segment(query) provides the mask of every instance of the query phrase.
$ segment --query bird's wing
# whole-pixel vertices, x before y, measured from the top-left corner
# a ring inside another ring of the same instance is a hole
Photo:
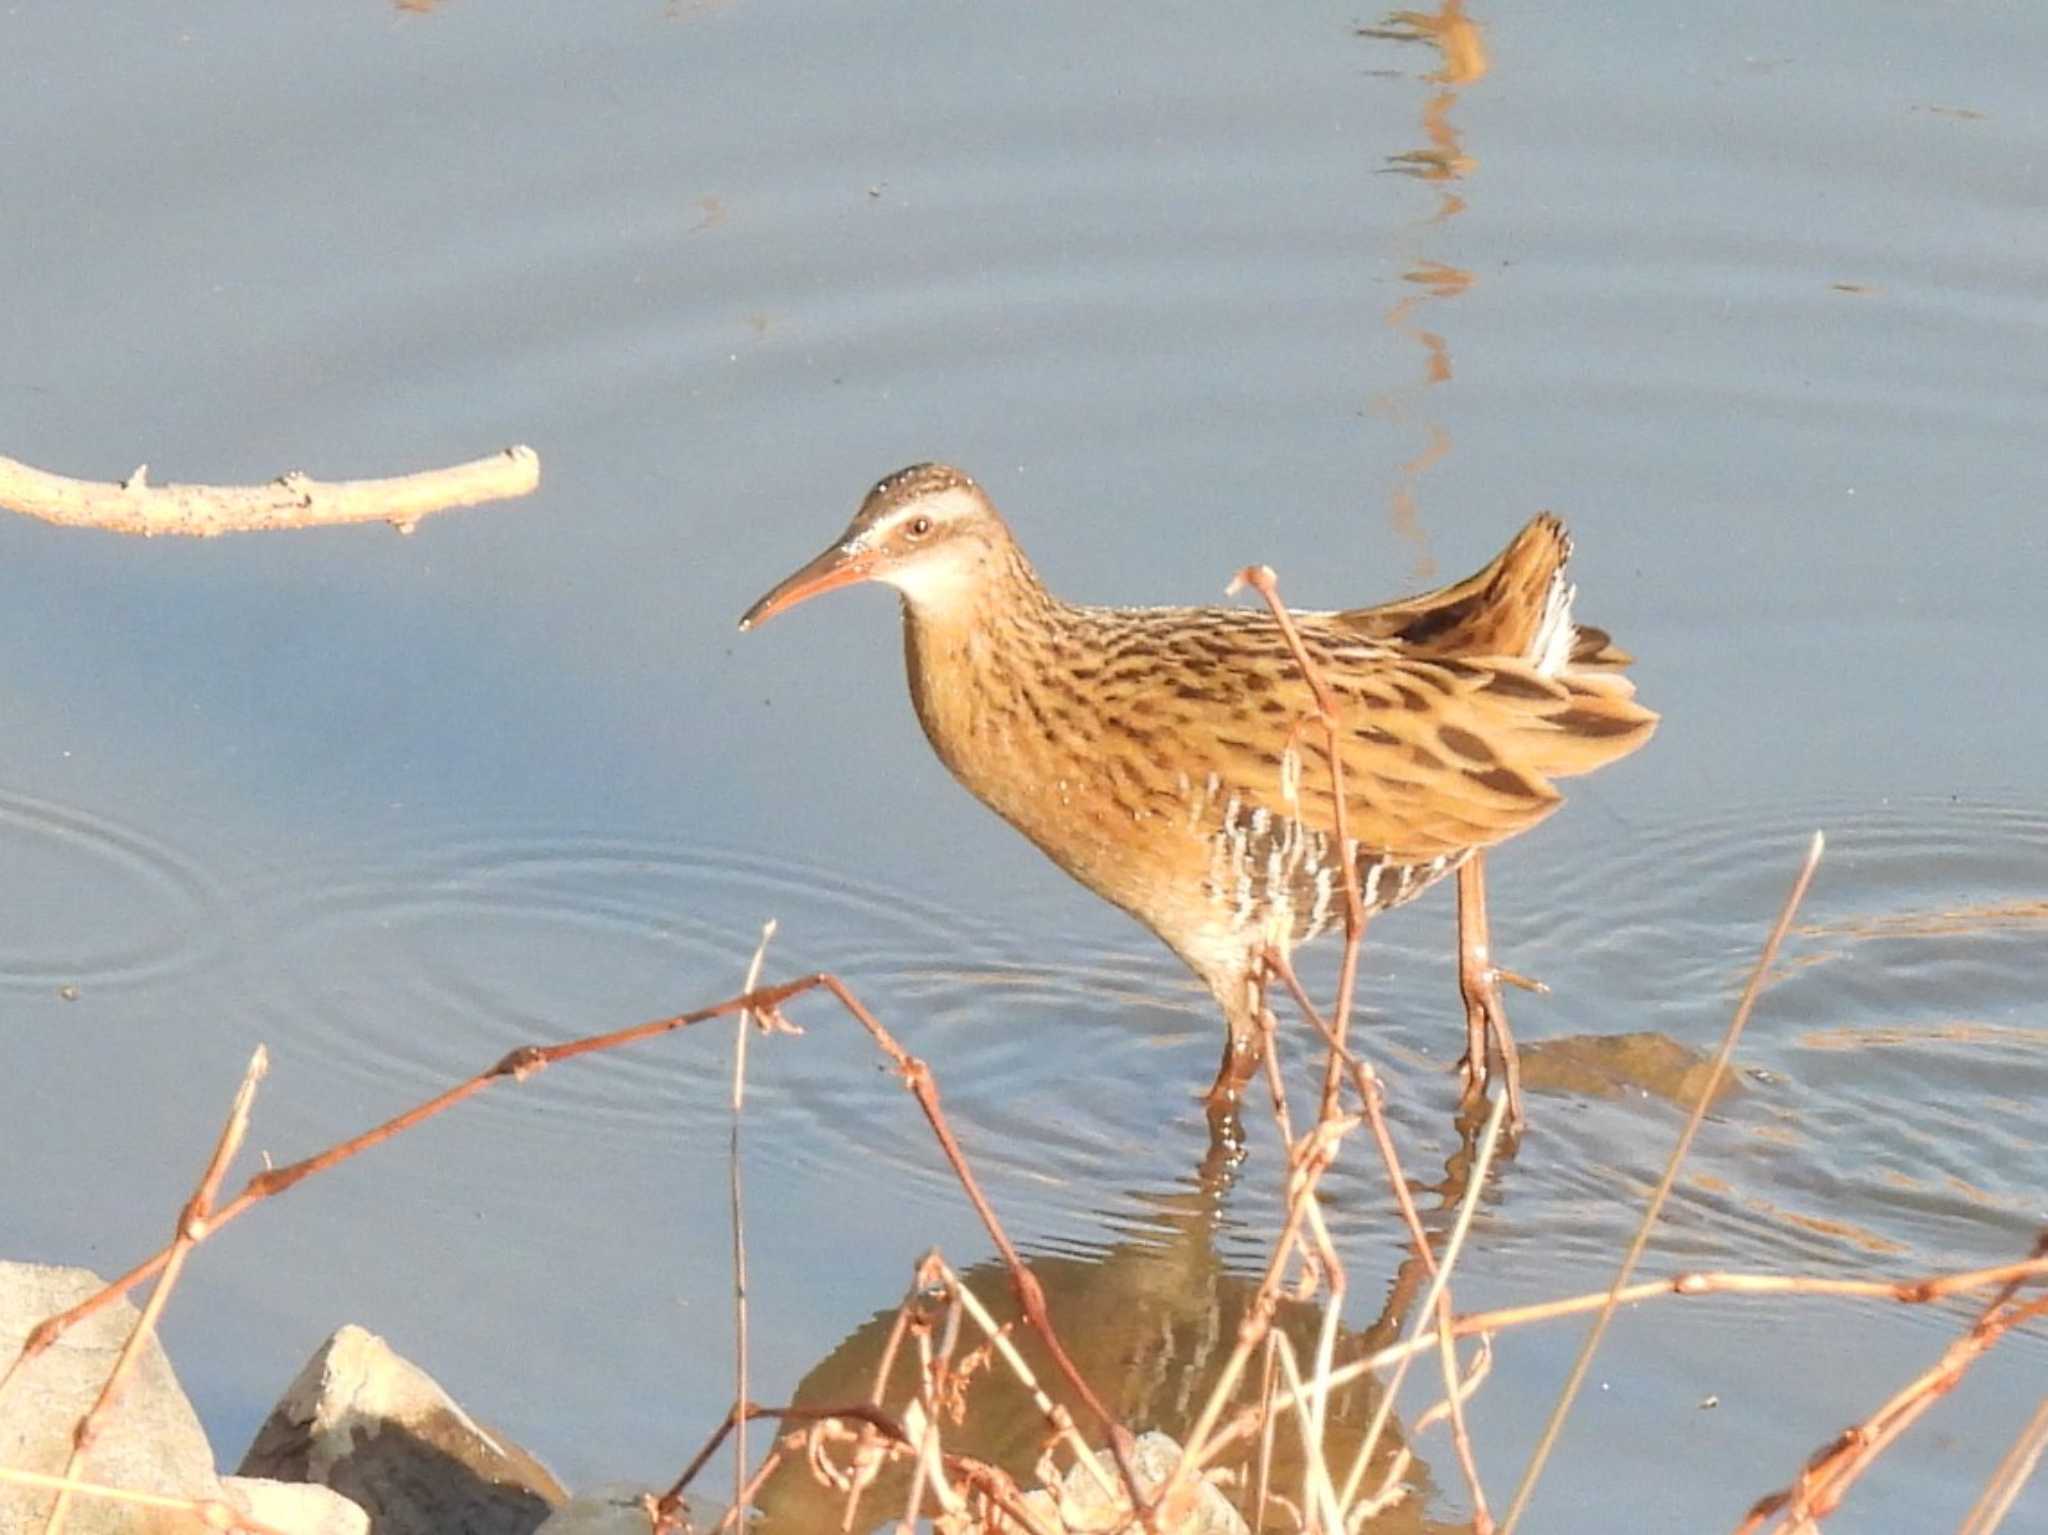
[[[1525,525],[1496,558],[1469,578],[1436,590],[1386,604],[1329,614],[1329,621],[1363,638],[1394,641],[1421,655],[1532,657],[1547,613],[1557,601],[1572,544],[1560,518],[1545,512]]]
[[[1639,748],[1656,728],[1657,716],[1597,678],[1545,675],[1518,659],[1403,656],[1326,678],[1337,697],[1348,834],[1365,849],[1415,863],[1499,842],[1543,820],[1563,799],[1551,780],[1589,772]],[[1298,763],[1260,769],[1270,752],[1235,764],[1253,801],[1316,829],[1335,831],[1334,803],[1320,724],[1309,722],[1291,733],[1292,754]]]

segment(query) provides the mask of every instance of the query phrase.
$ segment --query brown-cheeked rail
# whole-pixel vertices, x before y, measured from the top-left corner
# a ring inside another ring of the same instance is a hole
[[[954,777],[1073,877],[1153,930],[1215,994],[1229,1033],[1208,1102],[1213,1125],[1226,1130],[1260,1059],[1267,957],[1344,924],[1343,858],[1351,859],[1367,916],[1405,903],[1442,878],[1457,874],[1467,1091],[1483,1094],[1497,1058],[1515,1124],[1523,1118],[1517,1056],[1499,991],[1504,976],[1490,953],[1481,853],[1546,818],[1562,802],[1553,780],[1590,772],[1640,748],[1657,725],[1622,670],[1629,660],[1601,631],[1573,624],[1568,535],[1555,515],[1536,516],[1482,571],[1455,585],[1374,608],[1292,614],[1302,646],[1336,699],[1348,842],[1340,849],[1330,776],[1314,769],[1323,752],[1311,689],[1270,611],[1227,607],[1109,607],[1069,604],[1046,590],[988,497],[965,473],[922,463],[880,481],[837,541],[762,597],[739,622],[744,630],[812,596],[862,581],[883,581],[901,594],[910,697],[929,742]]]

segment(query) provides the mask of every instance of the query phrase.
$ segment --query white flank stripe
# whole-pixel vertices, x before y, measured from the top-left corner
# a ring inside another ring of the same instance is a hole
[[[1313,937],[1321,932],[1328,920],[1334,882],[1332,869],[1326,862],[1315,871],[1315,900],[1312,909],[1308,936]]]

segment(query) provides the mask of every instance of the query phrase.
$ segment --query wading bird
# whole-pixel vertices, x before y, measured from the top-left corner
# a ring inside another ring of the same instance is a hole
[[[1271,612],[1231,607],[1106,607],[1069,604],[1046,591],[991,501],[970,477],[944,464],[917,464],[880,481],[833,545],[765,594],[739,621],[745,630],[812,596],[866,580],[887,583],[901,594],[910,695],[934,751],[959,781],[1081,883],[1151,928],[1214,993],[1229,1032],[1208,1100],[1212,1124],[1227,1127],[1260,1060],[1267,959],[1344,922],[1342,862],[1350,860],[1367,916],[1403,904],[1446,875],[1457,874],[1468,1090],[1483,1093],[1496,1056],[1515,1123],[1522,1119],[1518,1064],[1501,997],[1488,937],[1481,853],[1544,819],[1562,800],[1551,780],[1590,772],[1641,747],[1658,717],[1635,702],[1624,655],[1598,630],[1573,625],[1565,526],[1548,513],[1529,522],[1494,561],[1464,582],[1375,608],[1292,614],[1302,645],[1336,700],[1348,840],[1340,847],[1335,806],[1311,689]]]

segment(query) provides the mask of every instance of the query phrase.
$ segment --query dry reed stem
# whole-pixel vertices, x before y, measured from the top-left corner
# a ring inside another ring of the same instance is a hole
[[[1246,1313],[1238,1328],[1238,1338],[1189,1433],[1180,1462],[1161,1497],[1173,1495],[1181,1484],[1211,1461],[1223,1442],[1211,1440],[1225,1404],[1235,1392],[1249,1358],[1265,1338],[1276,1306],[1279,1288],[1305,1216],[1303,1205],[1313,1191],[1313,1181],[1302,1179],[1289,1202],[1283,1225]]]
[[[1436,1302],[1440,1361],[1447,1388],[1444,1401],[1451,1427],[1454,1449],[1473,1504],[1472,1535],[1491,1535],[1495,1528],[1463,1411],[1464,1394],[1457,1387],[1460,1378],[1454,1341],[1450,1333],[1451,1297],[1446,1286],[1438,1292]],[[1490,1360],[1490,1335],[1481,1334],[1481,1346]],[[1414,1431],[1419,1433],[1422,1426],[1419,1422]]]
[[[779,1003],[800,991],[821,985],[859,1022],[889,1058],[920,1107],[963,1188],[1003,1258],[1024,1315],[1071,1386],[1104,1426],[1129,1498],[1147,1529],[1155,1527],[1153,1508],[1147,1502],[1129,1459],[1132,1441],[1128,1431],[1100,1401],[1072,1361],[1052,1325],[1040,1285],[1023,1262],[977,1182],[943,1112],[935,1079],[923,1061],[906,1053],[888,1031],[835,975],[820,973],[805,980],[809,984],[770,989],[748,1004],[767,1018],[780,1022]],[[658,1026],[643,1025],[620,1034],[637,1036]]]
[[[672,1512],[699,1471],[723,1445],[740,1419],[772,1418],[785,1423],[818,1423],[833,1419],[867,1422],[875,1426],[891,1441],[907,1445],[910,1437],[900,1421],[875,1403],[865,1402],[823,1407],[774,1406],[747,1402],[735,1403],[664,1495],[656,1501],[663,1512]]]
[[[1323,1034],[1333,1053],[1351,1069],[1399,1208],[1421,1261],[1433,1277],[1437,1264],[1409,1192],[1406,1179],[1384,1117],[1382,1085],[1370,1064],[1346,1049],[1316,1009],[1283,951],[1269,947],[1264,960],[1270,970],[1279,975],[1305,1016]],[[1454,1353],[1449,1346],[1450,1294],[1447,1287],[1436,1291],[1438,1333],[1454,1447],[1473,1502],[1475,1535],[1487,1535],[1493,1526],[1463,1412]],[[1326,1402],[1334,1366],[1327,1350],[1318,1357],[1318,1403]]]
[[[1287,1154],[1290,1202],[1307,1177],[1311,1185],[1334,1163],[1342,1138],[1357,1123],[1325,1112],[1311,1134],[1297,1141],[1293,1129],[1273,1017],[1269,1009],[1261,1009],[1262,1055],[1277,1127]],[[1325,1291],[1315,1379],[1321,1380],[1332,1366],[1337,1325],[1348,1288],[1347,1274],[1317,1200],[1311,1194],[1304,1197],[1303,1209],[1314,1243],[1296,1242],[1304,1270],[1299,1298],[1306,1299],[1319,1275]],[[1314,1404],[1315,1429],[1311,1439],[1319,1444],[1327,1416],[1327,1395],[1321,1395]]]
[[[954,1296],[1027,1392],[1056,1434],[1066,1443],[1080,1465],[1087,1467],[1104,1497],[1114,1497],[1117,1489],[1084,1439],[1079,1434],[1069,1413],[1049,1397],[1005,1330],[954,1269],[935,1251],[926,1261],[936,1279]]]
[[[1300,1241],[1305,1270],[1325,1274],[1321,1324],[1318,1333],[1315,1380],[1324,1381],[1333,1366],[1336,1332],[1348,1286],[1347,1272],[1336,1249],[1314,1188],[1336,1159],[1344,1136],[1359,1123],[1355,1117],[1324,1118],[1304,1138],[1295,1175],[1309,1185],[1303,1199],[1309,1238],[1313,1238],[1313,1251]],[[1310,1411],[1316,1443],[1320,1443],[1327,1424],[1329,1391],[1318,1389]]]
[[[2031,1476],[2048,1440],[2048,1397],[2044,1397],[1994,1471],[1986,1486],[1958,1529],[1957,1535],[1992,1535]]]
[[[524,496],[539,485],[540,460],[532,448],[521,445],[463,464],[384,479],[322,482],[294,470],[261,485],[148,484],[146,464],[119,483],[81,481],[0,456],[0,506],[50,523],[153,537],[161,535],[212,537],[230,533],[383,521],[410,533],[423,518],[438,511]]]
[[[1337,1329],[1348,1288],[1348,1275],[1312,1187],[1335,1161],[1344,1135],[1358,1122],[1335,1115],[1329,1102],[1324,1103],[1313,1131],[1298,1142],[1294,1137],[1270,1010],[1262,1010],[1267,1070],[1274,1101],[1276,1121],[1288,1151],[1290,1185],[1306,1180],[1310,1190],[1303,1195],[1306,1224],[1314,1245],[1297,1240],[1304,1271],[1299,1297],[1306,1300],[1319,1276],[1324,1291],[1314,1379],[1324,1379],[1333,1362]],[[1320,1444],[1327,1420],[1328,1393],[1318,1393],[1311,1407],[1312,1429],[1307,1441]]]
[[[1822,833],[1816,832],[1797,876],[1747,982],[1685,1126],[1669,1158],[1662,1177],[1648,1203],[1602,1307],[1587,1334],[1501,1524],[1502,1535],[1511,1535],[1528,1503],[1600,1343],[1698,1131],[1779,950],[1816,871],[1826,843]]]
[[[1470,1366],[1460,1374],[1454,1370],[1450,1377],[1451,1385],[1445,1396],[1427,1410],[1415,1421],[1410,1433],[1411,1445],[1403,1445],[1402,1454],[1412,1458],[1412,1441],[1440,1422],[1454,1422],[1462,1416],[1464,1405],[1491,1373],[1493,1359],[1490,1336],[1482,1335]],[[1390,1490],[1399,1478],[1389,1477],[1384,1483]]]
[[[1348,1050],[1314,1005],[1284,952],[1268,947],[1264,962],[1280,977],[1306,1019],[1317,1029],[1350,1070],[1364,1106],[1366,1119],[1389,1175],[1391,1191],[1417,1253],[1432,1274],[1436,1261],[1425,1234],[1383,1112],[1384,1091],[1376,1070],[1365,1060]]]
[[[1281,953],[1263,967],[1280,975],[1330,1046],[1317,1125],[1299,1140],[1294,1136],[1281,1074],[1276,1061],[1270,1011],[1262,1008],[1265,1053],[1277,1124],[1289,1150],[1287,1217],[1231,1353],[1189,1433],[1188,1445],[1162,1497],[1171,1497],[1220,1448],[1209,1439],[1251,1356],[1269,1332],[1279,1289],[1293,1252],[1301,1252],[1305,1277],[1326,1273],[1330,1281],[1312,1386],[1314,1402],[1304,1421],[1304,1438],[1312,1467],[1319,1464],[1344,1281],[1344,1268],[1322,1217],[1315,1190],[1353,1121],[1338,1112],[1344,1066],[1352,1065],[1397,1199],[1422,1258],[1434,1275],[1436,1267],[1380,1110],[1377,1077],[1353,1059],[1345,1043],[1366,919],[1351,858],[1340,859],[1345,899],[1346,938],[1333,1013],[1327,1022],[1316,1010]],[[1264,598],[1315,700],[1331,781],[1339,849],[1349,851],[1350,843],[1338,733],[1340,721],[1335,699],[1302,642],[1269,567],[1247,567],[1229,584],[1231,593],[1248,584]],[[1454,1365],[1446,1392],[1457,1396]],[[1262,1424],[1270,1421],[1261,1407],[1253,1407]],[[1279,1357],[1292,1365],[1290,1343]],[[1461,1414],[1456,1421],[1456,1435],[1464,1437]],[[1336,1511],[1322,1507],[1324,1522]]]
[[[1431,1286],[1411,1328],[1410,1343],[1422,1332],[1426,1320],[1435,1310],[1460,1253],[1485,1184],[1509,1104],[1505,1092],[1494,1099],[1481,1138],[1474,1167],[1460,1205],[1456,1221],[1431,1281]],[[1348,1510],[1356,1498],[1372,1454],[1387,1421],[1408,1366],[1415,1354],[1403,1354],[1386,1386],[1343,1486],[1343,1503]],[[1454,1375],[1449,1388],[1455,1394],[1456,1383]]]
[[[752,1403],[736,1403],[670,1488],[655,1501],[654,1528],[657,1532],[679,1528],[685,1492],[700,1470],[717,1453],[739,1420],[761,1418],[819,1426],[834,1422],[864,1422],[879,1429],[887,1441],[907,1452],[915,1451],[915,1440],[905,1425],[876,1404],[869,1402],[820,1407],[768,1406]],[[1035,1535],[1053,1535],[1029,1515],[1017,1498],[1014,1485],[996,1469],[969,1457],[948,1454],[943,1458],[947,1470],[960,1481],[972,1487],[1017,1524]]]
[[[1237,1340],[1187,1436],[1181,1459],[1161,1492],[1162,1503],[1179,1495],[1186,1482],[1211,1460],[1219,1446],[1209,1442],[1226,1403],[1235,1392],[1250,1359],[1268,1334],[1289,1262],[1301,1240],[1301,1227],[1313,1207],[1316,1184],[1329,1165],[1328,1154],[1314,1154],[1333,1146],[1347,1128],[1327,1118],[1305,1136],[1299,1148],[1290,1147],[1289,1194],[1284,1221],[1250,1305],[1239,1324]],[[1268,1066],[1270,1083],[1282,1081],[1276,1063]],[[1281,1087],[1277,1106],[1284,1112],[1284,1091]]]
[[[978,1184],[941,1108],[936,1080],[924,1062],[908,1054],[837,977],[823,972],[816,979],[857,1019],[889,1058],[925,1116],[958,1180],[1004,1261],[1024,1316],[1067,1382],[1101,1424],[1129,1496],[1148,1531],[1154,1527],[1153,1506],[1147,1502],[1130,1459],[1134,1441],[1127,1428],[1107,1409],[1071,1358],[1053,1326],[1041,1286],[1024,1263]]]
[[[746,1401],[749,1395],[748,1278],[747,1274],[741,1150],[747,1044],[756,1017],[750,1009],[740,1012],[735,1029],[733,1074],[730,1100],[729,1197],[733,1261],[735,1333],[735,1401]],[[745,1420],[734,1425],[734,1517],[744,1513],[749,1460]],[[766,952],[778,925],[772,919],[764,924],[759,942],[746,971],[743,991],[752,992],[757,988]]]
[[[128,1504],[135,1507],[191,1514],[207,1529],[222,1531],[238,1530],[248,1535],[292,1535],[254,1519],[223,1499],[191,1499],[110,1486],[58,1475],[0,1466],[0,1482],[79,1495]]]
[[[1338,744],[1340,716],[1335,697],[1309,655],[1279,593],[1276,574],[1268,565],[1247,566],[1228,584],[1227,593],[1234,594],[1241,586],[1249,586],[1265,600],[1314,698],[1324,732],[1326,757],[1332,786],[1334,820],[1344,898],[1346,944],[1340,963],[1337,991],[1331,1019],[1334,1034],[1340,1043],[1346,1038],[1355,985],[1358,957],[1367,921],[1351,851],[1343,770]],[[1333,1112],[1339,1088],[1338,1064],[1334,1055],[1326,1066],[1323,1093],[1324,1112]]]
[[[1277,1345],[1278,1358],[1288,1382],[1304,1452],[1301,1504],[1305,1510],[1313,1510],[1321,1528],[1335,1535],[1344,1528],[1343,1514],[1323,1450],[1323,1429],[1310,1402],[1304,1401],[1304,1388],[1291,1341],[1283,1332],[1273,1332],[1268,1335]],[[1325,1399],[1320,1393],[1309,1392],[1311,1399],[1318,1404]]]
[[[905,1416],[917,1434],[916,1452],[905,1512],[899,1526],[900,1535],[911,1535],[923,1503],[927,1484],[934,1488],[943,1512],[957,1515],[964,1507],[964,1501],[946,1478],[940,1461],[942,1404],[937,1382],[949,1366],[957,1342],[962,1311],[956,1292],[948,1298],[939,1349],[934,1353],[929,1328],[919,1328],[916,1338],[920,1361],[918,1396],[911,1405],[916,1417]]]
[[[67,1483],[78,1477],[98,1433],[103,1415],[117,1397],[154,1330],[193,1248],[206,1236],[213,1203],[228,1166],[243,1143],[256,1089],[268,1068],[267,1051],[259,1044],[251,1057],[212,1152],[192,1195],[180,1212],[162,1272],[96,1398],[74,1427],[72,1447],[62,1474]],[[61,1535],[72,1495],[68,1486],[59,1489],[44,1526],[44,1535]]]
[[[1268,946],[1265,968],[1279,973],[1304,1013],[1328,1041],[1330,1053],[1326,1068],[1322,1109],[1325,1119],[1336,1113],[1340,1065],[1350,1066],[1399,1206],[1422,1260],[1434,1276],[1436,1264],[1407,1187],[1407,1181],[1384,1119],[1380,1085],[1372,1067],[1346,1049],[1348,1022],[1365,922],[1353,858],[1341,858],[1346,894],[1346,942],[1332,1020],[1324,1021],[1307,995],[1282,948]],[[1277,590],[1277,578],[1269,567],[1247,567],[1231,585],[1249,584],[1264,597],[1314,698],[1324,731],[1340,851],[1348,849],[1344,785],[1337,736],[1340,721],[1333,693],[1308,653]],[[1454,1440],[1473,1495],[1481,1535],[1490,1522],[1456,1388],[1454,1356],[1446,1355],[1446,1399],[1452,1403]],[[1328,1393],[1341,1295],[1333,1294],[1326,1304],[1316,1367],[1318,1433],[1326,1421]],[[1448,1296],[1439,1290],[1437,1309],[1448,1312]],[[1318,1218],[1315,1226],[1327,1246],[1327,1234]],[[1332,1249],[1327,1261],[1339,1263]]]
[[[908,1329],[913,1311],[921,1306],[926,1285],[924,1274],[935,1252],[921,1262],[911,1289],[898,1308],[875,1371],[868,1398],[878,1402],[884,1399],[897,1354]],[[864,1484],[857,1483],[847,1488],[847,1501],[842,1514],[841,1530],[851,1531],[860,1498],[865,1490]],[[874,1447],[871,1442],[877,1432],[872,1425],[863,1422],[857,1434],[856,1454],[870,1452]]]
[[[1630,1285],[1619,1294],[1624,1305],[1666,1297],[1789,1295],[1793,1296],[1890,1300],[1902,1304],[1927,1304],[2018,1280],[2048,1278],[2048,1258],[2034,1258],[1978,1269],[1947,1273],[1914,1280],[1878,1281],[1695,1270]],[[1452,1336],[1461,1338],[1598,1311],[1611,1292],[1603,1289],[1551,1301],[1463,1314],[1453,1318]],[[1407,1355],[1438,1347],[1438,1333],[1433,1329],[1413,1339],[1395,1343],[1335,1369],[1330,1385],[1346,1385]],[[1219,1445],[1248,1437],[1256,1430],[1255,1409],[1247,1409],[1218,1434]]]
[[[1277,1418],[1277,1413],[1272,1410],[1279,1370],[1276,1338],[1283,1335],[1269,1333],[1266,1342],[1266,1357],[1260,1392],[1263,1413],[1257,1459],[1254,1507],[1251,1523],[1253,1531],[1261,1531],[1265,1528]]]
[[[1362,1499],[1349,1510],[1349,1531],[1357,1531],[1365,1521],[1376,1517],[1407,1497],[1405,1479],[1414,1459],[1412,1440],[1439,1422],[1462,1412],[1464,1402],[1471,1397],[1490,1372],[1492,1361],[1491,1348],[1483,1337],[1471,1367],[1462,1377],[1453,1376],[1451,1388],[1443,1398],[1424,1412],[1416,1421],[1411,1432],[1411,1442],[1401,1445],[1392,1459],[1377,1492]]]
[[[1265,963],[1280,976],[1304,1014],[1326,1038],[1332,1050],[1350,1067],[1397,1203],[1416,1250],[1428,1274],[1436,1273],[1436,1261],[1420,1222],[1383,1111],[1383,1088],[1371,1064],[1347,1051],[1316,1010],[1284,952],[1269,947]],[[1488,1535],[1493,1527],[1484,1487],[1480,1479],[1456,1381],[1455,1355],[1448,1344],[1451,1297],[1447,1288],[1437,1294],[1438,1330],[1454,1448],[1473,1503],[1475,1535]],[[1334,1368],[1330,1350],[1319,1353],[1316,1376],[1320,1401],[1326,1402]]]
[[[1937,1401],[1955,1387],[1970,1367],[2015,1327],[2048,1314],[2048,1293],[2021,1304],[2012,1300],[2010,1286],[1992,1300],[1969,1330],[1950,1344],[1937,1363],[1910,1382],[1863,1421],[1844,1431],[1808,1461],[1793,1486],[1760,1499],[1737,1528],[1737,1535],[1751,1535],[1778,1520],[1776,1528],[1790,1535],[1811,1535],[1838,1507],[1850,1488],[1878,1456]]]

